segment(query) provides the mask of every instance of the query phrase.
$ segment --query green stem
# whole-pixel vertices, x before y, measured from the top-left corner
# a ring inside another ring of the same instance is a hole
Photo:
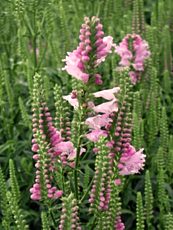
[[[85,193],[81,199],[80,202],[81,204],[85,198],[90,190],[94,177],[93,177]]]
[[[78,141],[77,153],[75,163],[74,179],[75,185],[75,196],[78,201],[78,169],[77,171],[79,163],[80,150],[81,140],[81,136]],[[81,130],[81,124],[80,126],[80,132]]]
[[[33,44],[34,58],[34,74],[36,72],[37,66],[37,36],[35,33],[33,40]]]
[[[33,56],[34,60],[34,74],[35,74],[37,67],[37,49],[36,51],[37,47],[37,36],[36,21],[36,9],[34,9],[34,18],[33,16],[34,20],[34,28],[33,43],[33,54],[34,58]]]
[[[80,150],[81,146],[82,134],[82,121],[84,120],[85,114],[84,109],[81,105],[79,112],[79,123],[78,138],[79,136],[77,146],[77,151],[75,163],[74,179],[75,187],[75,196],[78,202],[78,168],[79,164]]]
[[[57,223],[56,222],[53,214],[49,208],[49,213],[51,217],[54,227],[56,227]]]

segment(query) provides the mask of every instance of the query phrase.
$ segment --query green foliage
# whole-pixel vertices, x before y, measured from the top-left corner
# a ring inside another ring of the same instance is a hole
[[[96,217],[100,211],[99,212],[100,200],[100,193],[102,192],[102,188],[103,188],[107,189],[110,185],[111,174],[111,170],[110,161],[108,155],[108,149],[106,145],[106,140],[105,140],[101,138],[100,139],[96,146],[99,150],[98,154],[96,158],[95,168],[94,183],[95,190],[94,195],[95,199],[93,203],[91,203],[91,207],[90,208],[91,212],[93,212],[95,216]]]
[[[148,139],[149,144],[153,144],[158,133],[158,125],[160,117],[159,116],[159,109],[158,92],[158,87],[157,72],[155,68],[150,68],[152,69],[148,69],[148,74],[150,77],[150,89],[147,96],[147,105],[148,109],[147,116],[147,120],[146,120],[148,124],[147,125]]]
[[[16,227],[19,230],[27,230],[29,229],[24,218],[23,211],[19,208],[18,203],[15,196],[14,197],[12,193],[8,191],[7,194],[7,198],[9,203],[10,209],[14,219]]]
[[[144,12],[143,1],[144,0],[133,0],[133,14],[132,25],[132,29],[133,33],[142,34],[140,35],[144,34],[145,28]]]
[[[10,107],[11,111],[13,111],[14,101],[14,95],[12,94],[14,94],[13,90],[11,86],[10,79],[8,75],[8,74],[7,72],[4,78],[5,82],[5,87],[7,95],[8,100]]]
[[[79,222],[78,213],[78,208],[76,199],[75,199],[73,194],[72,193],[67,197],[63,197],[62,200],[63,201],[62,206],[62,213],[59,227],[59,229],[61,225],[63,229],[71,230],[72,229],[78,229],[79,225],[80,226]]]
[[[85,168],[85,173],[83,179],[83,186],[84,190],[86,190],[89,184],[90,174],[90,168],[87,164]]]
[[[143,146],[144,138],[144,122],[142,118],[142,107],[140,94],[139,92],[135,92],[133,98],[133,142],[134,146],[138,149],[142,146]]]
[[[107,226],[111,226],[111,230],[112,229],[114,228],[117,217],[121,214],[121,197],[120,199],[121,186],[120,188],[113,183],[115,182],[112,182],[111,187],[112,191],[111,196],[109,208],[108,212],[106,213],[107,215],[107,222],[105,223],[105,227]]]
[[[152,186],[150,177],[150,173],[147,169],[145,176],[145,202],[144,209],[146,224],[148,229],[152,229],[152,222],[151,222],[153,218],[153,197]]]
[[[1,203],[0,205],[1,209],[1,213],[3,217],[2,220],[2,225],[3,229],[8,230],[12,229],[10,228],[11,224],[15,224],[16,228],[17,229],[22,230],[29,229],[28,225],[27,225],[23,214],[23,210],[19,207],[20,199],[20,194],[18,182],[15,174],[15,170],[13,161],[10,159],[9,163],[10,181],[10,185],[11,191],[8,191],[7,188],[5,181],[4,176],[0,167],[0,193]]]
[[[170,175],[170,179],[172,176],[171,175],[173,174],[172,170],[173,158],[173,136],[171,135],[170,134],[169,141],[169,147],[168,154],[166,162],[166,168]]]
[[[42,211],[41,215],[42,225],[42,229],[45,230],[50,230],[51,229],[50,226],[49,220],[47,216],[46,212]]]
[[[164,107],[162,107],[162,110],[160,122],[160,142],[161,146],[163,149],[164,154],[167,154],[168,150],[168,148],[169,134],[167,120],[167,116],[166,111]]]
[[[2,172],[2,170],[0,167],[0,201],[1,199],[0,205],[1,213],[3,217],[2,220],[2,226],[5,230],[9,230],[10,228],[10,215],[8,203],[7,196],[7,191],[6,184],[4,176]]]
[[[63,54],[67,52],[69,49],[69,45],[70,37],[69,32],[67,19],[65,10],[64,6],[64,4],[65,6],[64,1],[60,0],[59,3],[58,7],[59,9],[60,22],[62,33],[65,39],[65,41],[63,43]]]
[[[170,210],[170,207],[168,195],[165,187],[166,179],[165,165],[164,158],[164,152],[162,148],[159,148],[157,155],[157,168],[158,176],[157,174],[158,188],[158,200],[160,205],[159,206],[160,211],[161,215],[161,217],[163,217],[162,215]]]
[[[171,38],[170,33],[169,26],[165,25],[167,26],[164,26],[162,38],[163,40],[162,45],[163,43],[163,47],[164,53],[162,61],[164,64],[164,69],[167,70],[171,71],[173,67],[172,60],[172,55],[171,48],[172,50],[171,43]]]
[[[22,118],[25,125],[30,127],[31,125],[31,121],[29,116],[26,110],[26,108],[23,101],[21,97],[19,97],[18,103],[19,101],[19,106],[21,113]]]
[[[141,192],[138,192],[137,194],[136,209],[136,216],[137,214],[136,222],[137,220],[136,224],[137,228],[135,229],[140,230],[144,230],[145,227],[144,222],[144,214],[143,205]]]
[[[168,230],[173,228],[173,217],[172,213],[168,213],[165,217],[165,222],[164,227],[165,225],[165,230]]]
[[[10,159],[9,164],[10,181],[11,191],[11,195],[13,196],[14,200],[12,202],[14,201],[19,202],[20,200],[20,192],[18,183],[15,171],[13,160]]]
[[[66,124],[65,122],[68,117],[66,115],[66,108],[68,108],[64,99],[63,100],[62,88],[58,85],[56,84],[54,88],[54,94],[55,108],[56,112],[55,113],[55,126],[56,126],[58,130],[63,129],[65,129],[65,124]]]

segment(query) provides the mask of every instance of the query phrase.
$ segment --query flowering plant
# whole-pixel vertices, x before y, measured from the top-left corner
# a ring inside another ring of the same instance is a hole
[[[75,201],[75,205],[80,209],[80,199],[82,200],[90,194],[89,202],[90,204],[89,212],[94,214],[95,222],[96,226],[107,224],[102,217],[96,217],[101,214],[110,218],[110,213],[111,207],[114,201],[118,196],[115,190],[120,191],[123,180],[123,176],[138,173],[143,169],[145,161],[145,156],[141,148],[138,152],[131,144],[132,119],[131,114],[132,107],[131,104],[132,99],[131,94],[133,84],[138,82],[137,73],[135,78],[131,77],[132,71],[123,70],[119,77],[123,79],[123,83],[116,87],[99,91],[93,92],[97,85],[102,85],[104,81],[99,72],[99,66],[105,61],[107,56],[115,49],[116,53],[120,55],[121,59],[120,66],[130,66],[130,61],[134,60],[133,68],[139,72],[144,70],[144,60],[149,57],[149,52],[147,43],[138,35],[129,35],[125,37],[119,46],[115,45],[111,36],[104,37],[103,27],[99,18],[95,17],[89,18],[86,16],[80,30],[80,42],[76,50],[68,53],[64,60],[65,64],[64,70],[76,80],[76,86],[68,96],[61,95],[61,99],[64,104],[66,100],[74,109],[72,123],[62,129],[58,129],[54,124],[53,119],[45,102],[44,95],[38,95],[37,87],[42,85],[40,76],[35,75],[35,87],[33,93],[33,142],[32,150],[36,153],[33,157],[36,161],[36,176],[35,183],[30,190],[31,194],[31,199],[40,201],[45,205],[51,199],[55,200],[62,197],[62,200],[68,199],[69,194]],[[95,173],[90,185],[86,190],[82,189],[79,179],[82,160],[89,157],[95,158]],[[115,226],[116,229],[125,229],[121,219],[121,210],[120,205],[115,215],[111,217],[110,224]],[[62,208],[63,215],[58,229],[65,229],[65,217],[67,210]],[[133,48],[135,52],[134,58],[132,52],[128,50],[128,42],[129,38],[134,39],[133,44]],[[76,219],[72,216],[71,229],[80,229],[80,223],[75,223]],[[59,184],[55,177],[59,172],[63,172],[62,179],[64,181]],[[69,189],[66,188],[66,181],[70,174],[73,178]],[[54,181],[57,181],[57,186],[54,185]]]
[[[1,51],[0,74],[0,229],[7,230],[24,230],[33,229],[52,230],[56,229],[64,230],[79,229],[83,230],[104,229],[131,230],[173,229],[173,209],[172,205],[173,197],[172,167],[173,163],[172,106],[172,71],[173,67],[172,50],[173,41],[172,26],[172,19],[173,1],[169,0],[148,1],[140,0],[111,0],[79,1],[53,0],[43,1],[33,0],[29,1],[18,0],[14,1],[1,1],[1,11],[0,24],[1,32],[0,43]],[[98,15],[91,17],[83,17],[86,15]]]

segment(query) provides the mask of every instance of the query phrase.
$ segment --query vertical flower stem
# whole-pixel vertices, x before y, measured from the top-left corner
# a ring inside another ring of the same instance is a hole
[[[75,196],[78,201],[78,169],[77,171],[79,163],[80,149],[81,141],[81,137],[79,137],[78,145],[76,158],[75,163],[74,179],[75,185]]]
[[[34,53],[33,51],[34,61],[34,75],[37,70],[37,36],[35,33],[33,40],[33,47]]]
[[[37,69],[37,35],[36,20],[36,9],[34,9],[34,16],[33,14],[34,22],[34,27],[33,42],[33,52],[34,66],[34,75],[36,73]]]
[[[74,178],[75,188],[75,197],[77,200],[77,202],[79,197],[78,190],[78,169],[79,163],[80,151],[82,138],[81,134],[82,136],[82,121],[84,121],[86,112],[86,108],[83,106],[83,102],[82,105],[79,108],[79,126],[78,137],[77,150],[75,164]],[[84,92],[84,101],[82,101],[85,103],[86,94]]]

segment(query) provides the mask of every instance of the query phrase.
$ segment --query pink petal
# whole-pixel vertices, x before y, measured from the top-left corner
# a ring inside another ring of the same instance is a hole
[[[115,99],[115,98],[114,94],[119,92],[120,90],[120,88],[118,87],[113,87],[115,88],[105,90],[99,91],[95,93],[92,94],[97,98],[100,97],[106,99],[106,100],[110,100]]]
[[[76,158],[76,153],[77,155],[76,150],[76,149],[70,153],[68,157],[68,160],[72,161],[73,160]],[[85,151],[86,153],[86,149],[85,148],[81,148],[80,151],[80,157]]]
[[[94,107],[93,108],[94,111],[98,113],[101,112],[99,113],[104,113],[109,114],[113,112],[117,112],[118,111],[118,107],[117,100],[115,99],[113,100],[112,100],[108,102],[103,103]]]
[[[101,136],[107,137],[107,132],[104,130],[94,130],[92,131],[85,136],[89,139],[89,140],[93,142],[97,142]]]
[[[111,121],[112,123],[112,119],[108,117],[110,116],[108,114],[104,114],[102,115],[95,115],[97,116],[87,118],[85,122],[90,128],[97,129],[101,129],[99,128],[104,127],[107,126]]]
[[[72,96],[70,95],[66,95],[68,96],[63,96],[63,99],[67,100],[75,109],[77,109],[79,105],[78,99],[76,98],[72,98]]]

